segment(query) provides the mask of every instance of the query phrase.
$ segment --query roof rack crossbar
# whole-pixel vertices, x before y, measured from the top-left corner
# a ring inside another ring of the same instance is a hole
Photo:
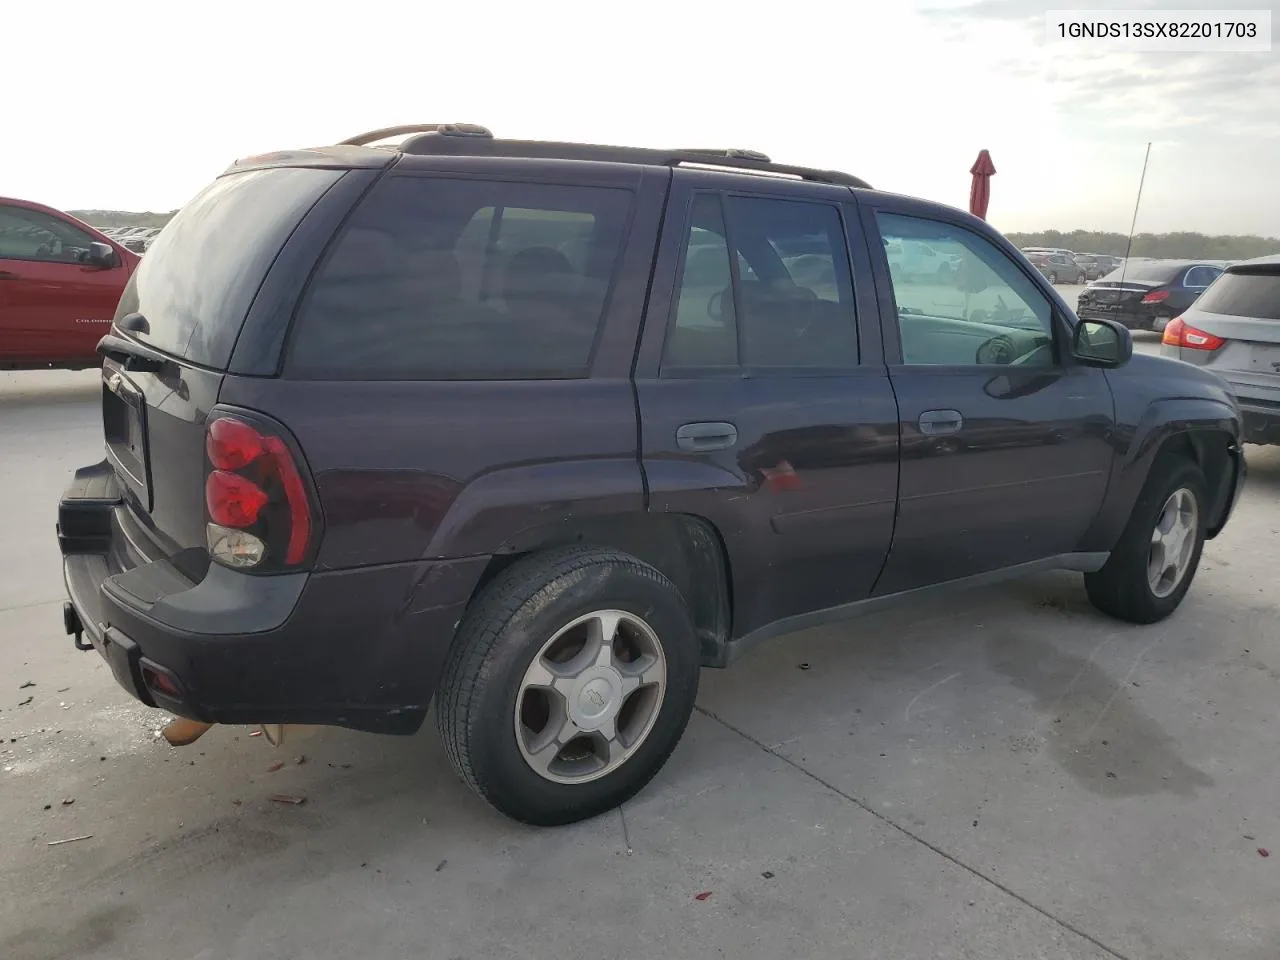
[[[694,148],[668,150],[543,141],[495,139],[475,137],[441,137],[433,131],[420,131],[420,136],[411,136],[398,146],[399,152],[411,155],[481,156],[538,159],[557,159],[676,166],[683,164],[708,165],[747,172],[786,174],[810,181],[860,188],[870,188],[869,184],[860,178],[846,173],[774,163],[762,154],[749,150]]]

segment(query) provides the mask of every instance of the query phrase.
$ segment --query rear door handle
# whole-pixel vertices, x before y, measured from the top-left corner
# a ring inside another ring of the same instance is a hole
[[[963,418],[959,411],[948,409],[941,410],[929,410],[922,413],[918,420],[918,426],[922,434],[929,435],[938,435],[956,433],[963,427]]]
[[[699,422],[686,424],[676,430],[676,440],[679,448],[686,451],[695,452],[717,451],[730,448],[736,444],[738,437],[737,429],[731,422]]]

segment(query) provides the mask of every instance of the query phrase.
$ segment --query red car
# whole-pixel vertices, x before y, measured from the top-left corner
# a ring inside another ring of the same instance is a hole
[[[100,365],[95,345],[109,331],[116,307],[126,284],[141,258],[90,226],[65,213],[37,203],[0,197],[0,369],[62,368],[79,369]]]

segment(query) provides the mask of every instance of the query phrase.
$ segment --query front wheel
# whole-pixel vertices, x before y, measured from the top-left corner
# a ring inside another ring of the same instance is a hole
[[[1077,275],[1077,285],[1082,285],[1086,283],[1087,279],[1085,273],[1082,272]]]
[[[1049,272],[1048,278],[1051,284],[1056,285],[1058,282],[1058,276],[1056,272]]]
[[[577,547],[548,552],[519,561],[485,588],[463,620],[450,651],[436,700],[437,724],[451,762],[463,781],[503,814],[533,825],[558,825],[586,819],[618,806],[642,789],[662,767],[682,735],[692,711],[699,679],[699,647],[689,612],[679,592],[662,573],[633,557],[613,550]]]
[[[1205,535],[1207,494],[1205,477],[1197,465],[1183,456],[1163,455],[1157,458],[1128,522],[1105,567],[1084,577],[1087,593],[1092,604],[1103,612],[1130,623],[1149,624],[1165,619],[1177,609],[1190,586],[1198,566]]]

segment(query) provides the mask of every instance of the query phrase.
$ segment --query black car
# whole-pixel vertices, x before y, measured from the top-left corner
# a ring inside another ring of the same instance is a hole
[[[1077,314],[1082,319],[1111,319],[1130,329],[1162,332],[1167,323],[1192,304],[1200,295],[1223,271],[1221,266],[1202,261],[1170,260],[1130,261],[1127,266],[1113,271],[1087,287],[1080,295],[1077,302]]]
[[[903,602],[920,608],[939,592],[1052,569],[1080,571],[1094,605],[1124,622],[1151,623],[1173,614],[1192,583],[1203,543],[1223,529],[1244,479],[1239,406],[1221,379],[1192,365],[1133,353],[1130,332],[1110,319],[1083,322],[1005,238],[983,221],[954,208],[877,191],[850,174],[777,164],[752,151],[639,149],[498,139],[478,125],[414,125],[357,136],[339,146],[273,153],[237,163],[178,212],[137,268],[102,344],[104,459],[78,471],[58,506],[58,534],[68,595],[62,626],[136,698],[203,724],[329,724],[399,735],[417,731],[432,709],[451,764],[468,785],[502,812],[535,824],[563,823],[599,814],[637,793],[665,764],[691,717],[702,667],[725,667],[758,641]],[[891,271],[886,245],[924,244],[958,263],[953,283]]]

